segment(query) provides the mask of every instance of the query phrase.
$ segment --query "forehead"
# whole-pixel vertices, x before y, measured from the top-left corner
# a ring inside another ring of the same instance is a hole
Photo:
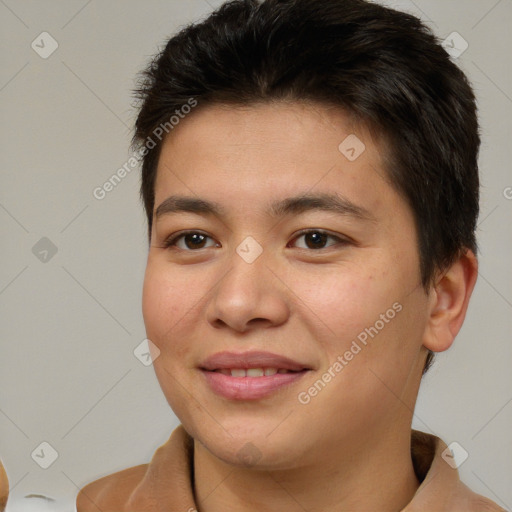
[[[214,181],[231,180],[231,185],[239,184],[244,181],[252,186],[271,179],[273,183],[292,178],[294,182],[310,188],[320,181],[325,182],[324,176],[345,173],[347,178],[372,180],[386,178],[382,162],[382,144],[376,142],[365,125],[357,124],[340,108],[309,102],[274,102],[239,106],[220,104],[198,106],[194,111],[183,119],[164,140],[159,158],[156,185],[157,196],[160,187],[179,173],[186,173],[188,178],[194,181]],[[329,173],[334,166],[337,171]]]
[[[354,117],[340,107],[309,101],[275,101],[240,105],[216,103],[199,105],[189,114],[183,117],[164,140],[163,147],[171,146],[188,138],[192,134],[197,137],[197,145],[210,142],[216,145],[216,149],[221,150],[225,147],[230,147],[230,151],[235,152],[241,145],[246,149],[252,146],[280,144],[282,148],[299,143],[304,144],[323,138],[328,142],[331,136],[336,140],[344,134],[356,134],[371,144],[375,144],[365,125],[360,122],[356,124]]]
[[[386,149],[364,125],[356,124],[342,109],[315,103],[299,102],[275,102],[243,106],[221,105],[200,105],[189,115],[184,118],[164,140],[159,158],[155,188],[154,215],[164,201],[175,195],[204,200],[227,212],[224,218],[238,222],[245,217],[254,221],[272,218],[273,205],[305,195],[335,195],[370,214],[379,222],[387,218],[385,224],[389,224],[393,218],[404,217],[402,224],[413,223],[411,208],[391,184],[384,167]]]

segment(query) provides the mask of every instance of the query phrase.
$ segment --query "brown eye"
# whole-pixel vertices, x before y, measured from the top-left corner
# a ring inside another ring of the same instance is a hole
[[[185,251],[189,250],[200,249],[206,248],[205,241],[211,237],[196,231],[189,231],[187,232],[182,232],[178,235],[174,235],[169,239],[165,241],[164,246],[167,248],[176,246],[180,249]],[[178,242],[182,240],[184,241],[181,247]]]
[[[335,245],[340,244],[345,245],[349,242],[338,237],[330,234],[324,231],[320,230],[307,230],[300,233],[294,240],[298,240],[304,238],[305,246],[298,248],[305,249],[323,249]],[[325,245],[329,239],[335,240],[335,243],[330,245],[326,247]]]

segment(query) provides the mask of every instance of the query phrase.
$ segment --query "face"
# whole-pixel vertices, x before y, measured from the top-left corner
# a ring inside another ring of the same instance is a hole
[[[422,341],[426,325],[428,300],[421,286],[415,226],[411,210],[385,178],[379,144],[362,128],[353,127],[342,111],[311,103],[276,103],[246,107],[200,106],[177,126],[162,145],[155,188],[155,212],[143,292],[143,314],[148,337],[160,352],[153,365],[166,399],[188,432],[213,454],[231,465],[249,461],[264,468],[288,468],[311,463],[341,447],[376,442],[381,432],[407,420],[414,405],[424,357]],[[232,353],[226,358],[208,359],[224,352]],[[255,376],[243,377],[248,367]]]

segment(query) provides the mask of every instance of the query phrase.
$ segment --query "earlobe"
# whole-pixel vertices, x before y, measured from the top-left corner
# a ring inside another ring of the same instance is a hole
[[[473,252],[468,249],[451,267],[440,275],[430,293],[430,299],[427,323],[424,335],[423,345],[434,352],[441,352],[450,348],[464,321],[469,301],[475,285],[478,273],[478,262]]]

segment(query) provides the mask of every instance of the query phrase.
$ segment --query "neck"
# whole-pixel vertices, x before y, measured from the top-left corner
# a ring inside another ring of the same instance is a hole
[[[198,510],[202,512],[219,512],[227,510],[236,510],[240,512],[269,512],[286,511],[333,512],[378,510],[384,512],[402,510],[411,500],[419,485],[414,470],[410,453],[410,425],[398,431],[394,428],[378,436],[372,435],[357,444],[347,442],[343,449],[332,450],[332,446],[319,450],[315,457],[315,462],[290,469],[261,470],[256,467],[248,469],[226,463],[213,455],[200,442],[194,441],[194,458],[195,488]]]

